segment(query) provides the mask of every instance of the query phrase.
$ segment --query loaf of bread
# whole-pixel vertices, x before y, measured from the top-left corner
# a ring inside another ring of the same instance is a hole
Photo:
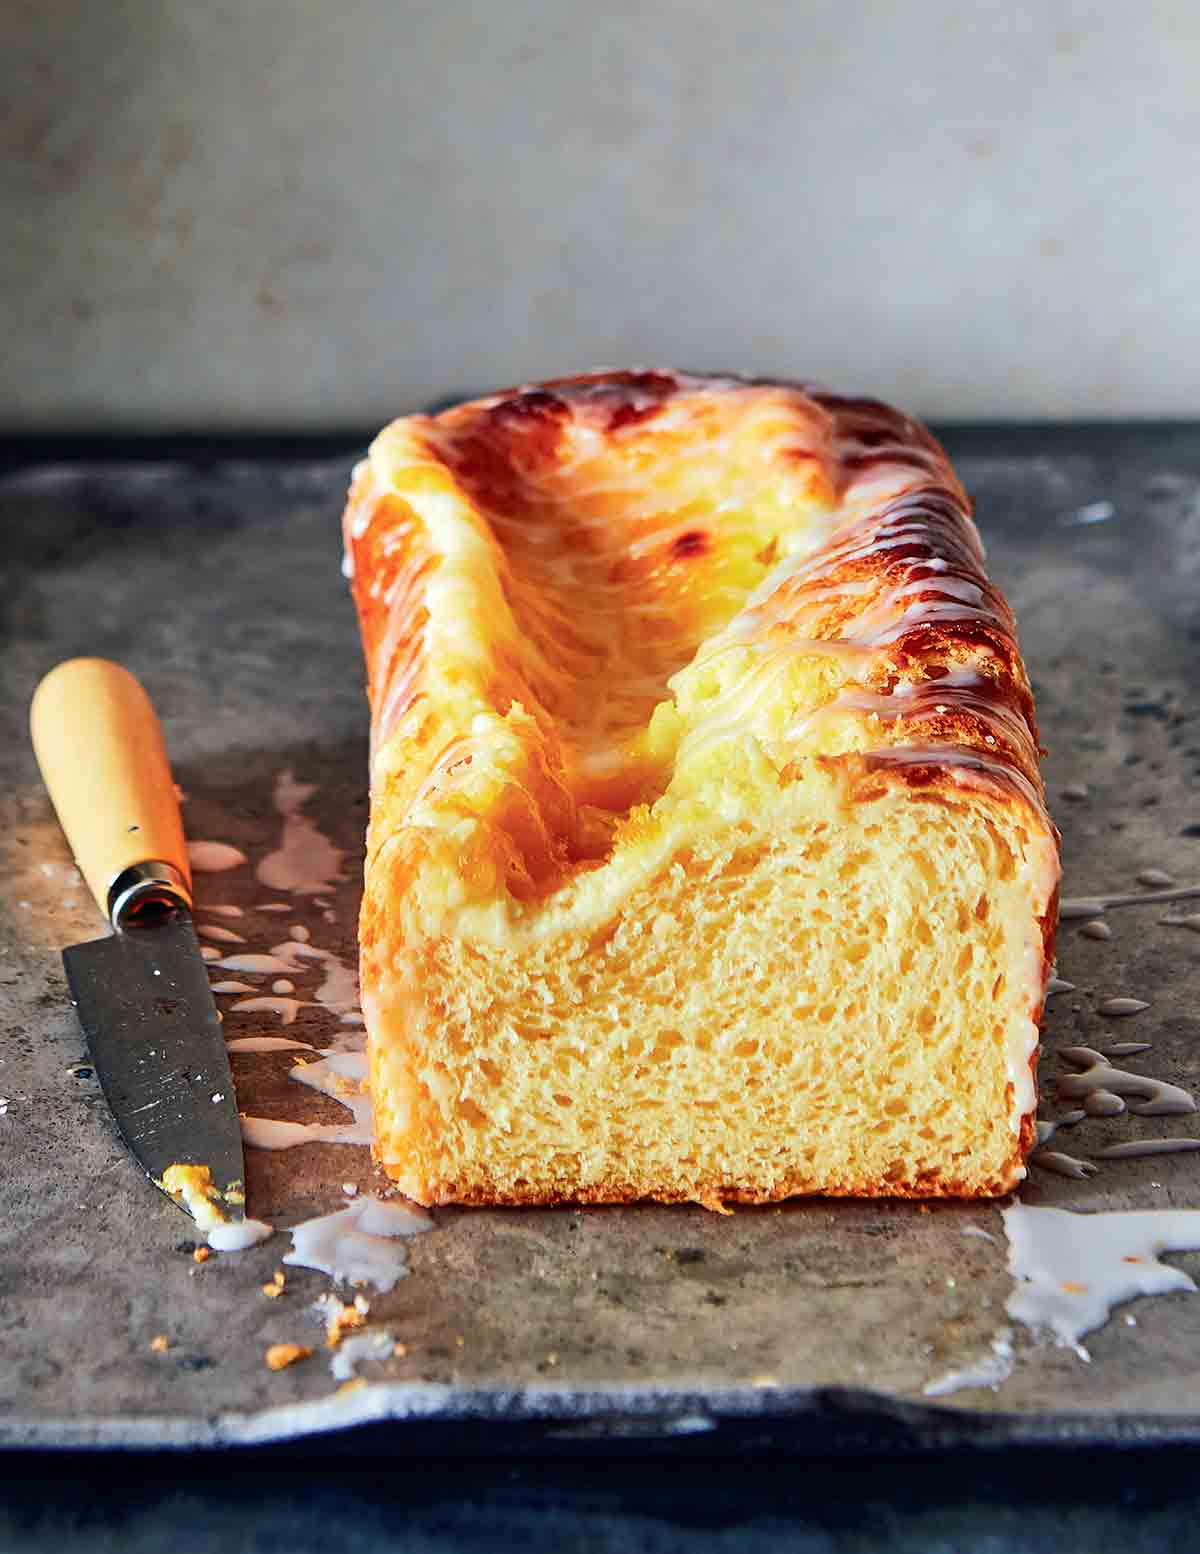
[[[798,383],[629,371],[529,386],[388,426],[355,472],[345,517],[346,564],[361,621],[371,706],[370,820],[361,921],[361,974],[379,1158],[405,1194],[423,1204],[693,1201],[712,1207],[810,1194],[978,1197],[1005,1193],[1021,1179],[1034,1130],[1037,1035],[1057,916],[1058,838],[1045,807],[1031,694],[1008,605],[988,579],[967,499],[940,446],[914,421],[876,401],[841,398]]]

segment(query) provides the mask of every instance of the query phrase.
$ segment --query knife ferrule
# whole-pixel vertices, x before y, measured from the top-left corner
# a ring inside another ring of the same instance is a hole
[[[109,888],[107,905],[108,917],[118,931],[152,914],[179,908],[190,912],[192,903],[187,881],[181,871],[172,864],[162,860],[147,860],[126,868],[117,875]]]

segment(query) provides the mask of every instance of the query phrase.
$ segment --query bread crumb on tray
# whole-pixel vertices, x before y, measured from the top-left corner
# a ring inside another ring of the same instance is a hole
[[[343,1304],[336,1295],[327,1295],[318,1302],[318,1309],[325,1319],[327,1347],[336,1349],[348,1331],[363,1327],[370,1305],[360,1297],[352,1304]]]
[[[279,1371],[311,1356],[313,1352],[312,1347],[295,1343],[279,1343],[271,1345],[267,1350],[264,1359],[266,1367],[273,1371]]]

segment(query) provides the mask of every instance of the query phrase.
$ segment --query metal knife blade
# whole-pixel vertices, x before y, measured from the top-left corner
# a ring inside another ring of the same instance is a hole
[[[190,915],[179,909],[121,929],[108,937],[64,949],[63,960],[72,994],[103,1091],[123,1136],[148,1176],[201,1223],[244,1218],[244,1161],[235,1090],[218,1014]],[[178,1172],[163,1186],[172,1166],[193,1166],[208,1169],[212,1192],[187,1190],[204,1179]]]

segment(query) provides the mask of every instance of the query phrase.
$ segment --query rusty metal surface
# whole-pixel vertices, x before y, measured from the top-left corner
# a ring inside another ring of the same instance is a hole
[[[310,1302],[330,1281],[295,1269],[280,1300],[259,1293],[290,1244],[281,1227],[342,1203],[342,1182],[382,1189],[362,1148],[317,1145],[279,1154],[248,1150],[249,1211],[281,1226],[274,1240],[243,1254],[192,1261],[192,1226],[145,1181],[125,1153],[95,1083],[72,1072],[84,1056],[58,953],[98,927],[39,784],[25,728],[35,680],[58,659],[83,651],[120,658],[146,681],[162,716],[192,836],[235,842],[255,861],[279,842],[272,787],[281,769],[320,786],[307,811],[349,856],[348,877],[332,898],[333,923],[298,897],[294,916],[235,922],[259,950],[302,921],[326,947],[351,958],[365,801],[366,719],[355,625],[339,571],[338,516],[350,459],[320,464],[80,468],[35,471],[0,482],[0,543],[8,569],[0,620],[0,1097],[0,1443],[188,1444],[281,1439],[361,1421],[495,1422],[494,1448],[520,1425],[558,1434],[701,1436],[734,1419],[833,1434],[853,1414],[874,1441],[1200,1438],[1200,1296],[1174,1295],[1140,1303],[1134,1329],[1117,1320],[1090,1340],[1091,1365],[1019,1332],[1015,1373],[996,1391],[974,1388],[931,1406],[923,1385],[986,1354],[1011,1286],[995,1206],[801,1202],[718,1217],[691,1208],[438,1212],[436,1230],[409,1243],[411,1275],[372,1306],[407,1351],[363,1370],[372,1384],[340,1395],[322,1355],[275,1374],[263,1366],[273,1342],[322,1343]],[[1065,837],[1067,894],[1129,889],[1146,866],[1200,883],[1200,435],[1179,432],[980,433],[947,439],[977,503],[994,573],[1014,605],[1037,689],[1053,806]],[[1052,1082],[1058,1045],[1094,1041],[1111,1028],[1095,1011],[1103,998],[1129,992],[1152,1002],[1119,1036],[1153,1042],[1144,1070],[1200,1090],[1200,935],[1159,926],[1162,907],[1114,911],[1107,943],[1063,927],[1059,969],[1078,989],[1051,1002],[1042,1075]],[[1031,1173],[1024,1201],[1078,1207],[1200,1207],[1197,1155],[1109,1162],[1088,1182]],[[285,1078],[291,1053],[235,1057],[242,1109],[333,1122],[346,1114]],[[1063,1146],[1077,1153],[1139,1133],[1195,1133],[1194,1119],[1089,1119]],[[248,907],[268,896],[249,869],[199,877],[200,897]],[[229,1034],[279,1034],[273,1018],[226,1014]],[[293,1032],[328,1035],[328,1015],[303,1009]],[[1060,801],[1073,783],[1087,784],[1086,800]],[[1177,1260],[1200,1276],[1200,1254]]]

